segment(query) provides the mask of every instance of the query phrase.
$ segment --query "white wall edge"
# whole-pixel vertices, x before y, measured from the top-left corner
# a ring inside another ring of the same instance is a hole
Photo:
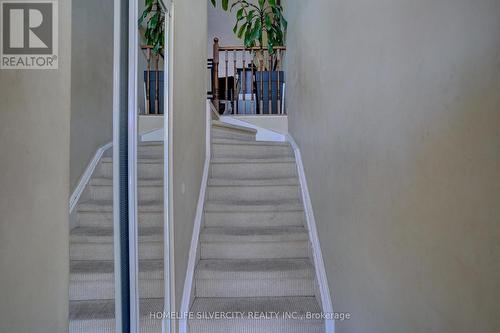
[[[206,148],[205,161],[199,195],[193,230],[192,238],[190,246],[189,256],[185,281],[184,284],[183,295],[181,303],[180,313],[184,314],[189,312],[194,280],[194,273],[196,264],[198,247],[199,241],[199,237],[201,230],[206,192],[208,180],[211,155],[211,125],[212,113],[210,104],[211,102],[207,100],[206,117]],[[179,322],[179,333],[189,333],[188,324],[186,316],[183,315]]]
[[[99,148],[96,152],[93,158],[87,166],[76,187],[74,191],[70,197],[69,204],[69,211],[71,215],[78,202],[84,190],[91,178],[100,160],[105,152],[113,146],[111,142]]]
[[[312,247],[314,263],[320,291],[323,312],[330,316],[333,314],[333,309],[327,277],[323,259],[312,206],[311,200],[308,189],[306,177],[299,147],[291,135],[286,135],[287,140],[291,145],[293,149],[295,157],[301,189],[301,193],[303,201],[308,229]],[[325,333],[335,333],[335,321],[329,319],[325,321]]]
[[[161,3],[164,7],[166,15],[165,26],[165,44],[167,48],[164,61],[165,77],[168,83],[164,87],[164,107],[163,124],[161,129],[162,135],[164,154],[164,170],[163,168],[164,182],[163,190],[164,196],[163,204],[164,210],[164,312],[169,313],[174,312],[176,308],[175,299],[175,251],[174,236],[173,213],[173,189],[171,185],[173,177],[173,151],[172,147],[173,137],[173,123],[171,115],[173,108],[172,94],[173,88],[173,74],[172,70],[173,66],[173,57],[172,53],[173,45],[173,4],[171,0]],[[167,318],[163,318],[162,323],[162,333],[167,333],[176,332],[176,321]]]
[[[163,141],[164,141],[164,128],[159,128],[139,135],[140,137],[140,141],[143,142]]]
[[[228,124],[240,126],[250,128],[257,130],[256,139],[258,141],[265,141],[286,142],[286,136],[273,131],[244,121],[239,119],[236,119],[231,116],[221,116],[220,121]]]

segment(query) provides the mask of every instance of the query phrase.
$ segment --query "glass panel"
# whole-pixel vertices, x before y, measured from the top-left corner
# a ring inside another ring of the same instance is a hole
[[[139,296],[140,332],[162,332],[162,323],[165,300],[164,238],[165,232],[165,177],[165,162],[169,156],[165,156],[164,132],[165,112],[167,108],[167,88],[168,78],[165,73],[167,55],[165,39],[146,38],[149,34],[148,29],[162,31],[161,36],[167,37],[167,13],[166,8],[160,0],[153,0],[152,7],[146,7],[139,2],[139,16],[145,15],[143,20],[138,29],[140,51],[138,55],[138,98],[137,102],[138,116],[138,142],[137,159],[139,258]],[[156,25],[150,26],[154,21],[158,21]]]
[[[114,190],[113,177],[115,166],[113,159],[113,122],[114,20],[113,0],[73,1],[71,17],[72,26],[71,97],[71,189],[72,195],[70,205],[70,256],[69,267],[70,275],[69,298],[69,333],[90,332],[115,332],[115,275],[114,198]]]

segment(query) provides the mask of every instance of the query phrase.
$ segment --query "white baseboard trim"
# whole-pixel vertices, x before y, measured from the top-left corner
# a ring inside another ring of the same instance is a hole
[[[212,112],[209,101],[207,101],[206,118],[206,148],[205,161],[199,195],[193,230],[192,238],[190,246],[189,256],[181,304],[180,313],[182,314],[189,313],[192,293],[193,292],[194,274],[196,266],[199,240],[199,236],[201,231],[206,193],[211,156],[211,126]],[[179,333],[188,333],[189,328],[186,316],[183,316],[179,321]]]
[[[107,150],[112,147],[112,143],[108,143],[97,150],[93,158],[85,170],[69,200],[69,211],[71,215],[82,194],[86,186],[90,180],[101,158],[106,151]]]
[[[305,211],[307,227],[309,231],[309,235],[312,247],[314,263],[321,297],[321,301],[323,312],[329,315],[333,314],[333,309],[327,277],[323,259],[314,215],[303,164],[299,147],[291,135],[286,135],[287,140],[291,145],[294,151],[299,179],[301,187],[301,193]],[[325,333],[335,333],[335,320],[325,320]]]
[[[286,142],[286,136],[265,128],[235,118],[231,116],[221,116],[220,121],[228,124],[240,126],[250,128],[257,130],[256,137],[256,141],[267,141]]]

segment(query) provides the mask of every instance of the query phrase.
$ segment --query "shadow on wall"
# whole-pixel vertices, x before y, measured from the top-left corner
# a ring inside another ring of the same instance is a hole
[[[348,2],[311,0],[306,2],[289,0],[287,10],[290,25],[287,61],[289,72],[287,90],[290,130],[301,149],[336,311],[351,312],[353,319],[337,324],[337,332],[495,332],[500,330],[499,307],[496,299],[500,292],[500,243],[500,205],[500,111],[500,3],[491,1],[476,2],[471,0],[431,2],[390,1],[383,4],[369,4],[356,0]],[[332,41],[328,43],[317,43],[317,39]]]

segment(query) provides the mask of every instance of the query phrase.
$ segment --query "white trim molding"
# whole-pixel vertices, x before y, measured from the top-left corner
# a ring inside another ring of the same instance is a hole
[[[90,180],[97,166],[103,155],[106,151],[112,147],[112,143],[108,143],[97,150],[93,158],[90,162],[86,168],[70,198],[69,203],[69,211],[71,215],[78,202],[82,194]]]
[[[172,94],[173,90],[173,58],[172,54],[173,46],[173,1],[167,0],[166,3],[161,2],[166,14],[165,19],[165,41],[166,49],[164,63],[166,83],[164,87],[164,107],[163,124],[160,136],[164,143],[163,147],[164,151],[164,167],[163,171],[164,181],[163,191],[164,197],[163,203],[164,215],[164,301],[164,313],[170,313],[176,310],[175,297],[175,255],[174,236],[173,213],[173,190],[171,185],[173,177],[173,148],[172,144],[173,140],[173,120],[171,116],[173,108]],[[170,333],[176,331],[176,321],[165,317],[162,321],[162,333]],[[154,133],[151,138],[154,139]]]
[[[312,247],[314,264],[320,292],[323,312],[329,314],[333,314],[333,307],[330,294],[326,272],[323,259],[314,215],[303,164],[299,147],[291,135],[287,134],[286,136],[287,140],[292,146],[295,156],[297,168],[301,189],[301,195],[303,201],[309,235]],[[335,320],[325,320],[325,333],[335,333]]]
[[[231,116],[221,116],[220,121],[228,124],[240,126],[249,128],[257,130],[256,137],[256,141],[265,141],[286,142],[286,136],[278,133],[274,131],[261,127],[239,119],[237,119]]]
[[[194,276],[194,272],[196,267],[198,250],[199,238],[202,226],[205,199],[208,180],[211,156],[211,128],[212,112],[210,104],[211,102],[207,100],[206,117],[206,138],[205,161],[200,189],[198,201],[190,247],[188,263],[183,292],[180,311],[181,314],[188,313],[190,308],[193,290]],[[188,333],[188,320],[183,315],[179,322],[179,333]]]
[[[156,129],[139,135],[140,137],[140,142],[160,142],[164,141],[164,134],[165,132],[163,126],[162,128]]]

